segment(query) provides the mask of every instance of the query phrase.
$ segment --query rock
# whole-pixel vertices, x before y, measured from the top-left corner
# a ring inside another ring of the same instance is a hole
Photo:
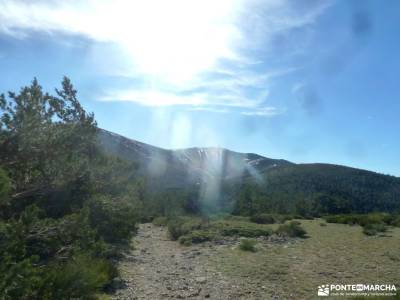
[[[194,297],[199,296],[201,292],[201,288],[198,289],[189,295],[189,297]]]
[[[113,279],[111,283],[111,288],[112,290],[116,290],[124,288],[126,284],[125,283],[121,278],[117,277]]]
[[[201,283],[201,284],[206,282],[206,277],[202,276],[203,277],[198,277],[196,278],[196,282]]]

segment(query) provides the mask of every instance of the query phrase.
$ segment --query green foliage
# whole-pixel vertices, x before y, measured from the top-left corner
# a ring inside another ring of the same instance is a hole
[[[400,227],[400,215],[393,215],[392,218],[391,222],[390,220],[390,225],[397,227]]]
[[[272,234],[273,232],[271,228],[248,222],[223,221],[219,222],[216,222],[213,226],[221,235],[226,236],[232,236],[251,237],[268,236]]]
[[[356,213],[361,214],[370,213],[374,211],[383,212],[400,211],[400,203],[398,199],[400,195],[400,179],[392,176],[383,175],[372,172],[340,166],[324,164],[296,164],[266,170],[260,175],[263,177],[261,182],[251,177],[246,178],[239,184],[233,180],[224,184],[222,188],[224,200],[227,207],[233,204],[233,213],[239,215],[250,215],[266,213],[295,214],[306,218],[324,215]]]
[[[126,198],[114,198],[112,202],[107,196],[98,196],[88,201],[87,206],[89,217],[90,226],[95,229],[98,235],[107,243],[122,243],[128,241],[132,233],[135,229],[136,220],[135,216],[135,212],[131,203]]]
[[[239,249],[244,251],[255,252],[256,252],[256,247],[255,249],[256,242],[255,240],[249,239],[242,239],[239,245]]]
[[[395,218],[395,217],[389,214],[385,213],[373,213],[369,214],[356,214],[338,215],[324,216],[325,220],[329,223],[337,223],[353,225],[357,224],[361,226],[365,226],[369,224],[384,223],[390,225]]]
[[[68,78],[64,78],[61,89],[53,96],[43,92],[36,79],[18,93],[9,93],[8,100],[4,95],[0,96],[0,180],[0,293],[4,299],[93,299],[97,293],[103,290],[116,275],[115,260],[134,232],[138,214],[142,208],[143,197],[134,174],[132,165],[104,154],[97,145],[97,127],[93,115],[85,112],[76,97],[76,92]]]
[[[0,170],[0,205],[8,203],[11,190],[11,184],[9,179],[5,171],[1,169]]]
[[[337,223],[353,225],[359,225],[363,227],[363,233],[367,235],[375,235],[380,232],[384,232],[387,230],[387,226],[400,226],[400,219],[399,215],[395,214],[383,213],[372,213],[368,214],[354,214],[340,215],[324,216],[325,220],[329,223]]]
[[[215,234],[213,231],[205,230],[195,230],[191,232],[186,234],[179,237],[179,242],[184,245],[188,245],[202,243],[204,242],[213,240],[215,238]]]
[[[228,217],[221,219],[207,220],[196,217],[179,217],[173,218],[168,221],[168,228],[171,239],[175,240],[179,240],[180,243],[184,245],[188,245],[210,241],[222,236],[254,237],[264,236],[268,236],[274,233],[272,229],[264,225],[256,224],[246,221],[246,218],[233,216],[232,218]]]
[[[307,232],[302,228],[300,223],[296,221],[291,221],[291,222],[281,225],[280,225],[276,231],[277,234],[284,235],[291,237],[298,237],[303,238],[306,236]]]
[[[287,214],[258,214],[250,217],[250,221],[259,224],[266,224],[283,223],[289,220],[294,220],[295,216]],[[298,218],[303,218],[300,216],[298,216]]]
[[[152,223],[157,226],[166,226],[168,222],[168,218],[166,217],[157,217],[152,220]]]
[[[250,217],[250,221],[259,224],[273,224],[277,221],[273,214],[258,214]]]
[[[375,235],[378,233],[387,231],[387,228],[385,224],[383,223],[371,223],[363,226],[363,233],[370,236]]]
[[[116,276],[116,269],[108,260],[93,258],[87,255],[78,255],[72,257],[67,263],[63,264],[49,266],[49,270],[45,276],[45,280],[43,285],[40,290],[42,299],[71,299],[75,298],[86,299],[94,299],[95,293],[102,289],[109,281],[109,278]]]
[[[174,217],[176,218],[171,218],[168,222],[168,230],[170,235],[173,240],[177,240],[182,236],[187,234],[193,231],[193,230],[200,229],[202,224],[201,225],[201,220],[197,218],[183,217]]]

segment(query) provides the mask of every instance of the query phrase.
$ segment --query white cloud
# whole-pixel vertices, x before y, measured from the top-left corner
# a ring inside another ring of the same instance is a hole
[[[263,97],[258,100],[254,98],[250,99],[244,95],[236,94],[223,94],[219,95],[208,92],[203,92],[193,93],[189,95],[186,95],[173,92],[153,90],[146,90],[131,89],[127,90],[122,90],[112,91],[107,94],[100,97],[100,100],[105,101],[124,101],[135,102],[145,106],[153,106],[157,107],[179,105],[191,106],[200,108],[205,106],[222,107],[237,107],[254,108],[261,104]]]
[[[278,115],[283,113],[285,111],[283,110],[278,109],[275,107],[262,107],[252,110],[246,111],[242,111],[241,113],[242,115],[251,116],[270,117]]]
[[[275,35],[288,32],[293,29],[310,26],[332,1],[313,2],[313,5],[300,7],[297,1],[279,0],[145,0],[71,0],[67,1],[39,0],[0,0],[0,33],[11,35],[17,38],[26,38],[32,36],[37,32],[43,32],[56,39],[61,37],[57,33],[83,37],[93,41],[92,60],[105,73],[136,78],[144,78],[146,83],[138,89],[126,88],[118,90],[108,90],[101,100],[114,101],[133,101],[142,105],[155,106],[187,105],[197,107],[220,109],[224,107],[238,107],[255,110],[242,113],[248,115],[274,115],[264,107],[273,80],[296,70],[296,66],[285,66],[268,70],[258,67],[263,64],[264,57],[255,57],[247,51],[268,52],[272,40]]]
[[[205,106],[201,106],[199,107],[192,107],[187,110],[192,111],[203,111],[217,113],[227,113],[231,111],[225,108],[218,108]]]

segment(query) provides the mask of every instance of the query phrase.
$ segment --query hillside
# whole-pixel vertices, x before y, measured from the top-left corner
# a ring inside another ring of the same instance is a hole
[[[195,207],[201,207],[205,202],[223,210],[234,211],[239,214],[251,214],[262,211],[273,211],[309,214],[383,211],[392,212],[400,209],[400,178],[355,168],[329,164],[297,164],[281,159],[273,159],[250,153],[240,153],[221,148],[192,148],[177,150],[167,150],[138,142],[104,130],[99,130],[99,142],[108,152],[135,163],[139,168],[139,173],[147,178],[153,190],[167,190],[174,189],[189,191],[199,199],[189,201],[200,201]]]
[[[192,148],[177,150],[166,150],[123,137],[123,136],[101,129],[99,132],[99,140],[101,145],[110,153],[117,156],[136,163],[141,174],[146,176],[166,188],[179,188],[186,187],[193,184],[198,185],[206,182],[218,180],[236,179],[283,166],[292,165],[292,163],[285,160],[266,158],[257,154],[247,153],[240,153],[221,148]]]

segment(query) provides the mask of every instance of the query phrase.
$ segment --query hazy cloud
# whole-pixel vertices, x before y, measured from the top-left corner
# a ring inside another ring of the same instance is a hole
[[[281,114],[285,111],[284,110],[280,110],[275,107],[262,107],[252,110],[246,111],[242,111],[241,113],[242,115],[251,116],[271,117],[274,116]]]
[[[105,95],[99,100],[116,101],[130,101],[149,106],[185,105],[210,109],[220,109],[234,107],[249,109],[243,115],[273,116],[277,114],[278,109],[272,110],[264,104],[268,101],[270,85],[278,77],[285,76],[297,70],[298,66],[286,65],[272,68],[267,65],[265,55],[271,50],[275,50],[274,45],[278,37],[285,37],[293,31],[312,26],[316,20],[330,5],[332,1],[308,1],[300,5],[296,1],[268,0],[206,0],[202,1],[188,0],[150,0],[146,1],[134,0],[72,0],[68,1],[20,0],[9,1],[0,0],[0,32],[21,39],[33,37],[37,32],[47,33],[50,38],[58,39],[66,34],[88,39],[94,43],[93,59],[103,72],[107,72],[112,76],[131,77],[133,81],[140,77],[144,84],[138,88],[129,87],[105,91]],[[354,29],[360,32],[365,30],[367,22],[359,16]],[[100,48],[108,48],[102,52]]]

